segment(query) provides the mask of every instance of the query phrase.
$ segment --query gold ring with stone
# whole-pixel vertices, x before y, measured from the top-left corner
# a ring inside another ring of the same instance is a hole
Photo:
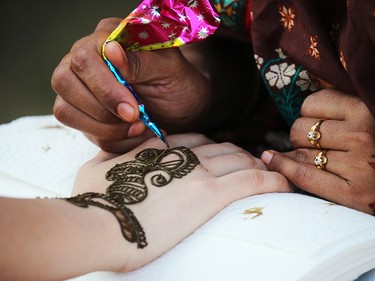
[[[314,162],[315,166],[319,169],[324,170],[326,170],[326,165],[328,161],[328,159],[326,155],[327,154],[327,150],[322,150],[324,151],[319,152],[317,156],[315,157]]]
[[[315,148],[320,149],[322,149],[321,148],[319,141],[320,137],[321,139],[321,134],[319,131],[321,125],[324,120],[320,120],[320,121],[313,125],[310,129],[307,134],[307,137],[309,141]]]

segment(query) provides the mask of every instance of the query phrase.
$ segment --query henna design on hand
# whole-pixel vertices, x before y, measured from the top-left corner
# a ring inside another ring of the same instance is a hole
[[[96,206],[109,211],[114,215],[120,224],[122,233],[125,239],[130,242],[136,242],[139,248],[147,247],[147,243],[144,230],[131,210],[124,205],[129,204],[133,204],[141,202],[147,197],[148,191],[145,181],[145,177],[148,173],[155,172],[159,172],[158,174],[152,175],[150,180],[151,184],[157,187],[162,187],[168,184],[174,178],[181,178],[193,170],[200,162],[197,156],[189,149],[185,147],[177,147],[161,150],[150,148],[141,151],[135,156],[135,160],[129,161],[116,165],[107,172],[105,178],[109,181],[114,181],[106,190],[106,194],[91,192],[84,193],[70,198],[65,198],[67,201],[80,207]]]
[[[160,187],[167,185],[173,178],[181,178],[194,169],[194,167],[200,163],[196,155],[189,149],[185,147],[177,147],[173,148],[161,150],[152,148],[146,149],[140,152],[136,155],[134,160],[115,165],[112,169],[107,172],[106,177],[107,181],[115,181],[107,188],[107,193],[109,193],[113,196],[116,196],[126,204],[134,204],[143,201],[147,196],[148,192],[145,180],[146,174],[158,171],[160,173],[151,177],[151,184],[155,186]],[[168,161],[164,159],[168,156],[172,156],[173,159]]]
[[[117,201],[110,196],[100,193],[88,192],[69,198],[64,198],[69,202],[77,206],[86,208],[91,205],[102,208],[112,213],[116,218],[120,225],[123,236],[127,241],[132,242],[137,242],[138,248],[143,248],[147,246],[145,232],[132,211],[123,204]]]

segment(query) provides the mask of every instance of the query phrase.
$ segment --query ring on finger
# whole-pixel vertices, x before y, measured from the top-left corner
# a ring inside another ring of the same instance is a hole
[[[328,161],[328,159],[326,155],[327,154],[327,150],[323,150],[318,153],[319,154],[315,157],[314,162],[315,166],[319,169],[324,170],[326,170],[326,165]]]
[[[313,125],[310,129],[307,134],[307,137],[309,141],[315,148],[320,149],[321,149],[321,147],[319,141],[319,140],[321,137],[322,136],[319,130],[321,125],[324,120],[320,120],[320,121]]]

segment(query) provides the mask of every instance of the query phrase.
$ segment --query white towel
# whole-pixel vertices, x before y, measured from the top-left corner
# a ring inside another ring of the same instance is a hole
[[[129,273],[96,272],[73,279],[81,281],[87,280],[162,281],[204,281],[209,280],[222,281],[231,280],[235,281],[250,280],[254,281],[295,280],[353,280],[362,274],[375,267],[375,217],[316,198],[297,194],[265,194],[243,199],[233,203],[175,247],[164,255],[140,269]],[[0,195],[18,197],[55,196],[69,196],[78,167],[98,153],[98,149],[79,132],[61,124],[52,116],[23,117],[0,127]],[[259,216],[255,214],[246,214],[246,210],[258,210]],[[370,279],[365,280],[374,280],[375,272]]]

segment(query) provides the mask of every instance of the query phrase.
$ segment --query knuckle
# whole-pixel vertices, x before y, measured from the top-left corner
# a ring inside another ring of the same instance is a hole
[[[68,71],[70,71],[62,67],[58,66],[54,71],[51,77],[51,86],[53,90],[56,94],[64,93],[64,92],[68,87],[68,75],[69,77]]]
[[[233,143],[226,141],[222,142],[221,141],[221,145],[225,147],[229,147],[229,148],[234,146]]]
[[[224,149],[222,150],[232,150],[233,148],[237,148],[236,147],[233,143],[227,142],[222,142],[221,144],[220,142],[220,146]]]
[[[261,170],[255,169],[250,169],[249,171],[248,169],[247,178],[248,182],[249,182],[254,186],[262,186],[264,182],[264,174]]]
[[[301,107],[301,115],[303,116],[310,115],[311,110],[316,102],[316,95],[312,94],[308,96],[307,96],[304,101]]]
[[[66,124],[67,123],[67,119],[69,115],[68,112],[68,108],[65,104],[62,99],[58,99],[58,97],[55,101],[53,108],[53,114],[56,118],[59,121],[64,124]]]
[[[86,44],[87,40],[89,37],[90,36],[85,36],[78,40],[74,43],[73,44],[71,48],[71,52],[78,49],[82,46]]]
[[[256,158],[251,156],[248,154],[244,152],[238,152],[233,154],[234,158],[234,160],[242,163],[245,164],[246,167],[251,167],[249,168],[255,167],[257,166],[257,162]]]
[[[116,28],[121,21],[122,19],[114,17],[110,17],[112,18],[107,18],[100,20],[95,30],[109,30],[111,31]]]
[[[299,149],[295,150],[295,158],[297,162],[302,163],[309,163],[310,161],[310,159],[309,154],[307,149]]]
[[[294,182],[297,186],[302,187],[306,186],[309,183],[313,180],[312,175],[312,173],[309,173],[309,170],[307,166],[305,165],[299,165],[296,169],[295,175],[294,178]]]
[[[192,140],[196,140],[196,143],[206,143],[211,141],[208,137],[201,133],[193,133],[191,132],[187,134],[187,137],[191,138]]]
[[[51,86],[52,88],[56,93],[59,92],[62,86],[61,83],[64,79],[64,77],[63,70],[62,72],[58,66],[53,72],[51,78]]]
[[[85,73],[86,69],[88,68],[88,64],[90,55],[90,46],[88,45],[83,45],[85,46],[81,46],[72,56],[71,61],[71,67],[75,73]]]
[[[207,136],[203,135],[205,134],[199,133],[189,133],[190,136],[198,138],[199,140],[204,141],[208,140]]]

